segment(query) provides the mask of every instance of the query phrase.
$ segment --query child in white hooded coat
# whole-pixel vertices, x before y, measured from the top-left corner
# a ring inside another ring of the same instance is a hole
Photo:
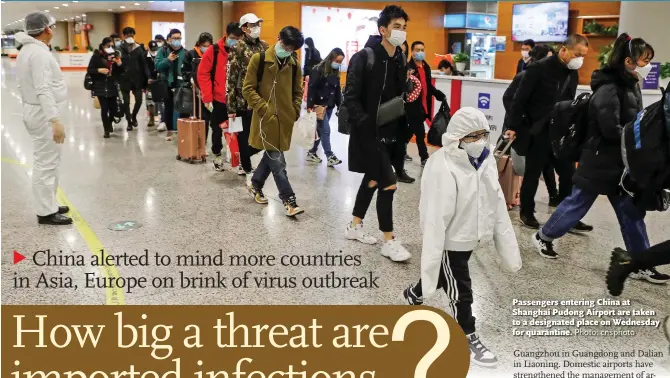
[[[423,305],[423,298],[432,296],[441,287],[448,296],[449,310],[467,335],[471,351],[471,361],[477,365],[490,367],[497,366],[497,357],[483,345],[475,332],[475,319],[472,314],[473,297],[468,262],[473,250],[482,242],[493,239],[505,267],[512,272],[518,271],[522,264],[516,236],[509,217],[504,196],[498,180],[498,173],[489,138],[490,128],[484,114],[476,109],[467,106],[456,112],[450,122],[447,131],[442,137],[443,147],[430,157],[424,169],[421,182],[420,219],[423,236],[421,264],[421,279],[416,285],[412,285],[403,291],[404,300],[411,305]]]

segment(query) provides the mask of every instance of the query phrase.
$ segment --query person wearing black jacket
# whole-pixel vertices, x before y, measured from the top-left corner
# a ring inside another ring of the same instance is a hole
[[[198,67],[202,59],[204,53],[213,43],[213,36],[207,32],[203,32],[199,36],[194,48],[186,52],[182,66],[182,76],[185,82],[195,90],[198,95],[198,97],[202,102],[202,97],[199,91],[198,81],[197,79]],[[205,106],[197,103],[193,106],[201,106],[198,110],[201,117],[205,122],[206,140],[207,140],[209,132],[211,116],[211,111]]]
[[[381,105],[406,93],[407,68],[400,46],[406,39],[407,14],[400,6],[388,5],[381,13],[377,23],[380,36],[371,36],[365,46],[373,51],[372,67],[368,67],[370,57],[365,49],[353,55],[349,64],[343,105],[348,111],[348,121],[351,127],[349,143],[349,171],[365,174],[355,200],[352,222],[345,229],[345,237],[350,240],[356,240],[368,244],[374,244],[378,241],[374,237],[364,234],[362,223],[374,195],[377,190],[377,213],[380,229],[384,234],[384,243],[380,254],[396,262],[405,261],[412,256],[393,234],[393,197],[397,187],[397,179],[393,168],[398,159],[404,159],[407,120],[402,117],[382,125],[377,125],[378,110]]]
[[[327,166],[332,167],[343,163],[332,151],[330,140],[330,121],[334,107],[340,107],[342,99],[340,80],[340,70],[344,57],[344,52],[339,48],[334,48],[322,62],[315,66],[311,73],[307,95],[307,112],[316,111],[318,107],[324,111],[323,119],[317,121],[317,130],[319,139],[315,140],[313,147],[307,153],[307,160],[320,164],[322,160],[317,155],[317,150],[320,143],[323,147],[324,153],[327,159]]]
[[[557,254],[553,249],[553,241],[565,235],[578,222],[585,216],[599,195],[607,195],[621,227],[621,231],[627,250],[633,253],[646,251],[650,245],[644,220],[645,212],[633,203],[633,197],[621,191],[620,184],[625,168],[621,154],[621,132],[624,125],[636,119],[638,113],[643,109],[641,93],[638,82],[646,77],[650,62],[654,55],[653,47],[640,38],[632,39],[624,32],[615,42],[609,61],[604,68],[593,72],[591,82],[593,93],[588,108],[589,120],[586,145],[581,155],[578,169],[574,178],[575,189],[559,206],[541,230],[533,236],[533,241],[541,255],[548,258],[556,258]],[[669,282],[670,277],[651,268],[634,272],[632,277],[658,284]]]
[[[124,68],[121,57],[115,54],[112,38],[106,37],[99,46],[99,49],[93,53],[88,65],[87,72],[91,77],[93,81],[92,95],[98,98],[101,109],[101,116],[104,132],[104,138],[109,138],[113,130],[113,116],[116,111],[118,94],[117,81],[123,72]]]
[[[434,87],[432,83],[431,68],[425,60],[425,46],[423,42],[419,41],[414,41],[411,46],[411,52],[412,56],[409,62],[408,67],[409,71],[418,79],[422,86],[419,100],[406,104],[407,117],[409,124],[409,140],[413,134],[416,136],[416,143],[423,168],[429,156],[425,140],[425,120],[432,120],[433,112],[433,97],[440,102],[446,101],[446,95]],[[401,176],[408,176],[404,170],[397,173],[400,181],[404,183]]]
[[[144,49],[134,41],[135,31],[132,27],[125,27],[122,32],[124,39],[120,48],[125,69],[120,81],[123,98],[125,116],[128,124],[127,130],[132,131],[134,127],[138,127],[137,117],[142,104],[143,89],[146,89],[150,75],[148,69],[145,57],[146,53]],[[130,95],[131,91],[133,95],[135,103],[131,114],[130,107]]]
[[[305,77],[310,76],[312,71],[314,67],[322,61],[319,51],[315,47],[314,42],[312,38],[305,38],[305,58],[303,70],[303,76]]]
[[[531,53],[535,46],[535,42],[531,39],[527,39],[522,42],[521,48],[521,52],[522,58],[520,58],[517,64],[516,73],[517,75],[521,72],[525,71],[528,65],[531,61]]]
[[[161,104],[163,100],[158,90],[154,90],[157,83],[157,72],[155,66],[155,59],[158,48],[157,42],[153,40],[148,43],[148,51],[145,58],[149,74],[147,92],[147,109],[149,113],[149,118],[147,126],[151,127],[155,125],[155,118],[158,104]]]
[[[525,171],[520,194],[520,221],[529,228],[538,229],[540,225],[535,216],[535,197],[542,172],[548,162],[552,162],[559,176],[559,189],[558,196],[559,202],[568,196],[572,190],[572,177],[574,173],[574,163],[563,159],[556,159],[552,152],[547,124],[549,115],[557,101],[574,100],[578,83],[577,71],[582,65],[584,57],[588,52],[588,42],[583,36],[575,34],[568,37],[557,54],[529,66],[520,82],[507,118],[508,128],[505,133],[508,138],[516,138],[514,147],[518,154],[527,157]],[[578,231],[589,231],[593,228],[580,222],[574,228]]]

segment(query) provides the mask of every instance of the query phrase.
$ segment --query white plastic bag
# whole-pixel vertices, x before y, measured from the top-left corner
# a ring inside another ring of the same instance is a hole
[[[519,156],[513,148],[511,150],[511,155],[512,163],[515,174],[519,176],[523,176],[525,172],[526,158],[523,156]]]
[[[242,117],[237,116],[233,121],[233,119],[229,119],[229,127],[228,132],[230,133],[243,132],[243,128]]]
[[[315,140],[318,140],[316,129],[317,117],[315,112],[304,113],[295,123],[293,130],[293,143],[294,143],[306,149],[312,148]]]

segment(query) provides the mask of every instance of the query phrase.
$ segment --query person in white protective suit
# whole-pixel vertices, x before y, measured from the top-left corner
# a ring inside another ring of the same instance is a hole
[[[443,147],[432,155],[428,160],[422,176],[420,204],[420,219],[423,236],[421,264],[421,281],[403,290],[403,301],[411,305],[422,305],[425,297],[429,297],[441,287],[447,295],[450,314],[457,320],[467,336],[471,352],[471,362],[480,366],[493,367],[498,363],[497,357],[483,344],[475,332],[475,318],[472,313],[473,293],[468,263],[473,250],[482,242],[492,239],[505,267],[512,272],[518,271],[522,264],[516,236],[509,217],[504,196],[498,180],[498,171],[489,137],[490,128],[484,114],[476,109],[466,106],[455,113],[446,132],[442,137]]]
[[[33,140],[34,158],[32,180],[34,204],[39,224],[64,225],[71,224],[73,220],[64,214],[70,210],[65,206],[59,206],[56,199],[58,184],[58,170],[61,153],[61,145],[65,138],[64,126],[60,118],[59,105],[63,104],[67,97],[67,87],[58,63],[51,53],[48,46],[53,36],[56,21],[45,12],[37,11],[27,15],[24,20],[24,32],[17,33],[14,38],[23,46],[17,58],[18,77],[23,106],[23,122]]]

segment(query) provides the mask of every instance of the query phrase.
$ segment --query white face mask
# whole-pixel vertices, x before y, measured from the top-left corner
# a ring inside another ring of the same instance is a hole
[[[405,31],[397,30],[392,30],[391,32],[391,36],[387,39],[393,46],[398,47],[402,45],[406,40],[406,33]]]
[[[647,65],[640,67],[641,66],[636,67],[634,71],[640,76],[642,80],[646,79],[646,78],[650,72],[653,67],[652,66],[649,62]]]
[[[114,49],[110,47],[108,47],[103,50],[108,54],[112,54],[114,53]]]
[[[581,68],[583,64],[584,58],[582,57],[578,57],[574,58],[568,62],[567,67],[572,70],[577,70]]]
[[[163,42],[157,42],[157,46],[160,47],[164,46],[163,45]]]
[[[135,41],[134,40],[132,37],[129,37],[125,39],[126,43],[130,44],[134,44]]]
[[[524,59],[528,59],[529,57],[529,52],[527,51],[521,51],[522,58]]]
[[[259,26],[255,27],[250,28],[249,36],[252,38],[259,38],[261,33],[261,27]]]
[[[462,142],[461,145],[468,155],[473,158],[479,158],[482,154],[488,143],[488,138],[483,138],[475,142],[468,143]]]

